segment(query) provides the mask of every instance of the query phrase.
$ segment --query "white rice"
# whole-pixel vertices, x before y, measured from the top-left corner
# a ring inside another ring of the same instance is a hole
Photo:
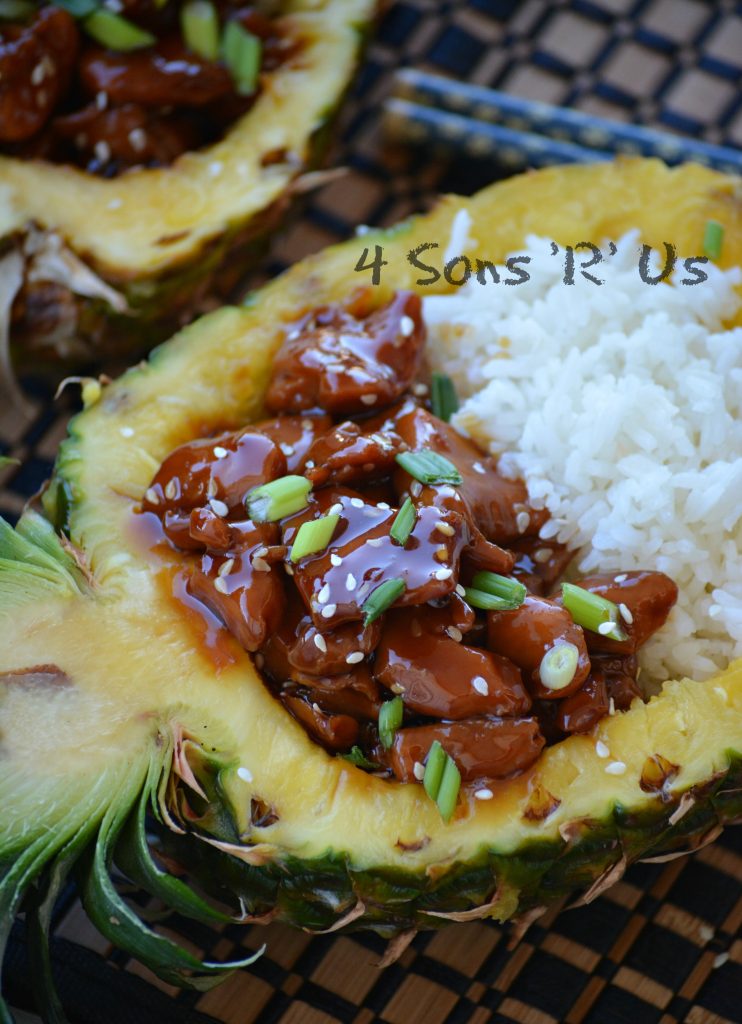
[[[434,362],[452,376],[464,401],[454,423],[499,456],[504,474],[524,477],[534,506],[547,507],[553,517],[541,533],[578,549],[577,573],[655,568],[669,574],[680,587],[679,601],[667,624],[643,650],[642,665],[654,680],[686,675],[704,679],[742,653],[742,328],[724,329],[741,304],[734,286],[742,280],[740,269],[724,272],[708,264],[709,280],[696,286],[681,286],[682,266],[669,284],[647,286],[638,274],[638,234],[634,231],[620,240],[618,252],[596,269],[607,281],[599,287],[577,276],[574,287],[562,284],[563,260],[550,255],[549,242],[531,236],[522,251],[531,256],[530,282],[514,287],[472,280],[452,293],[423,299]]]

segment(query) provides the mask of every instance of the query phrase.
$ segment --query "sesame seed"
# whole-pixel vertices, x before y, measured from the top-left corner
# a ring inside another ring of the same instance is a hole
[[[486,470],[478,460],[472,464],[472,468],[473,468],[475,472],[481,475],[486,475]]]
[[[621,584],[622,583],[626,581],[627,577],[628,574],[624,573],[614,577],[614,582]]]
[[[103,110],[107,107],[108,101],[108,97],[106,91],[99,91],[96,95],[95,101],[98,110]]]
[[[466,596],[466,591],[462,584],[457,584],[455,590],[458,596],[462,597],[462,598]]]
[[[254,550],[253,555],[259,557],[264,557],[268,552],[268,548],[265,546],[260,546]]]
[[[124,426],[120,428],[120,433],[122,437],[129,438],[134,435],[134,430],[129,426]]]
[[[328,583],[325,583],[320,590],[317,596],[317,599],[320,604],[325,604],[329,601],[330,593],[330,588]]]
[[[435,571],[434,575],[437,580],[443,581],[449,579],[453,574],[453,570],[450,568],[442,568]]]
[[[462,642],[463,636],[461,630],[454,626],[450,626],[446,628],[446,632],[449,637],[457,642]]]
[[[330,558],[331,563],[334,567],[338,567],[342,565],[342,561],[343,561],[341,557],[335,553],[331,553]]]
[[[312,430],[314,425],[312,419],[308,418],[303,418],[301,421],[301,426],[304,431]]]
[[[99,140],[94,147],[94,152],[96,159],[103,163],[107,163],[111,157],[111,153],[110,146],[103,140]]]
[[[416,396],[421,397],[428,393],[428,387],[424,383],[418,382],[413,385],[411,389]]]
[[[608,764],[605,768],[605,773],[618,776],[623,775],[626,771],[626,764],[620,761],[615,761]]]
[[[414,320],[410,317],[405,315],[401,318],[399,327],[400,329],[400,333],[405,337],[411,336],[415,328]]]
[[[366,394],[360,396],[360,401],[365,405],[369,406],[373,406],[377,401],[377,394]]]
[[[321,713],[321,709],[316,701],[311,704],[313,710],[317,713]]]
[[[413,481],[410,486],[410,493],[412,497],[417,498],[421,495],[422,491],[422,484],[418,481]]]
[[[729,952],[725,951],[720,953],[714,958],[713,963],[713,968],[717,969],[726,964],[730,957]]]
[[[447,536],[453,536],[455,533],[454,527],[450,524],[444,521],[440,521],[434,526],[434,530],[436,530],[441,533]]]
[[[209,498],[215,498],[217,491],[217,486],[215,478],[210,478],[207,487],[207,494]]]
[[[516,526],[519,533],[523,534],[527,529],[530,524],[530,516],[528,512],[522,511],[516,515]]]
[[[370,546],[376,548],[380,547],[383,543],[383,538],[370,538],[365,542]]]
[[[723,687],[715,686],[713,689],[716,694],[721,698],[724,703],[727,703],[727,692]]]
[[[311,469],[315,467],[315,462],[312,460],[307,460],[305,463],[305,469]]]
[[[354,498],[356,497],[350,499],[350,504],[354,507],[359,509],[364,507],[364,501],[360,498]]]
[[[436,549],[435,556],[434,556],[438,561],[445,562],[448,557],[448,550],[445,546],[441,546]]]
[[[326,653],[327,651],[327,646],[325,638],[319,633],[315,633],[313,637],[313,641],[315,645],[321,652]]]
[[[703,924],[698,929],[699,935],[701,939],[705,942],[709,942],[713,938],[714,934],[714,930],[707,925]]]
[[[484,696],[489,695],[488,685],[485,679],[481,676],[476,676],[472,681],[472,685],[475,691]]]
[[[347,591],[352,591],[356,588],[357,584],[356,578],[352,573],[348,573],[345,584]]]
[[[413,775],[418,781],[422,781],[424,777],[425,773],[425,767],[420,761],[415,761],[413,765]]]
[[[213,497],[209,503],[212,510],[217,516],[226,517],[229,511],[228,506],[222,501]]]
[[[221,446],[216,446],[213,450],[214,458],[221,459],[226,458],[228,454],[228,450]]]
[[[534,561],[542,564],[548,561],[552,556],[553,552],[551,548],[538,548],[535,552],[533,556]]]
[[[218,570],[218,576],[223,577],[229,574],[234,566],[234,558],[227,558],[221,565]]]
[[[294,454],[295,450],[293,446],[285,442],[281,442],[279,446],[281,450],[286,456],[290,456]]]
[[[394,683],[390,688],[392,692],[399,695],[405,693],[404,687],[399,683]]]
[[[253,556],[252,561],[251,559],[253,569],[257,571],[266,572],[270,572],[270,567],[269,563],[262,558]]]
[[[620,603],[618,606],[620,614],[624,621],[630,626],[633,622],[633,616],[630,610],[625,603]]]
[[[329,515],[339,514],[343,511],[343,507],[341,503],[337,502],[332,505],[328,511]]]
[[[147,137],[145,131],[141,128],[134,128],[128,134],[128,140],[135,152],[139,153],[143,152],[146,147],[147,141]]]
[[[147,490],[144,495],[145,499],[148,503],[156,505],[159,504],[159,494],[154,488],[150,487]]]
[[[177,483],[175,479],[170,479],[165,487],[164,492],[167,499],[172,501],[177,497],[178,489]]]
[[[606,636],[610,634],[614,631],[615,625],[612,621],[606,621],[598,625],[598,631],[600,635]]]
[[[388,503],[384,502],[378,502],[377,504],[377,508],[384,510],[390,510],[390,506]]]
[[[244,781],[249,783],[253,781],[253,775],[246,767],[240,766],[237,770],[238,777]]]
[[[214,161],[209,164],[209,168],[208,168],[210,177],[217,177],[221,174],[223,169],[223,165],[221,161]]]
[[[294,571],[292,567],[288,563],[284,563],[284,568],[286,572],[289,576],[293,576],[294,575]]]
[[[482,788],[474,791],[474,797],[479,800],[483,800],[484,801],[492,799],[494,794],[490,789],[486,788]]]
[[[598,740],[595,745],[595,748],[597,756],[602,759],[608,758],[610,754],[609,748],[607,746],[602,740]]]
[[[31,75],[31,83],[33,86],[37,86],[41,84],[45,77],[45,68],[43,63],[38,63],[34,68]]]
[[[364,660],[364,655],[362,651],[355,651],[347,655],[346,659],[346,663],[351,664],[358,664]]]
[[[611,717],[615,715],[615,701],[612,696],[609,700],[609,709],[608,713]]]
[[[226,580],[222,577],[217,577],[214,582],[214,586],[216,590],[224,594],[228,594],[228,586]]]
[[[300,337],[301,333],[300,329],[296,328],[287,333],[287,340],[292,341],[297,339]]]
[[[321,615],[325,618],[330,618],[336,613],[337,609],[337,604],[328,604],[321,610]]]

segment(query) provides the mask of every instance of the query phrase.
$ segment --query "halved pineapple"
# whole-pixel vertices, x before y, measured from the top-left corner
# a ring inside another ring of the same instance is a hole
[[[0,155],[0,238],[4,240],[0,274],[8,306],[20,284],[19,273],[32,273],[38,282],[55,282],[65,287],[66,302],[52,286],[35,298],[34,333],[28,338],[12,328],[10,340],[16,367],[39,369],[39,357],[68,364],[88,359],[104,346],[107,355],[144,352],[189,320],[208,296],[225,296],[256,256],[266,233],[275,228],[295,191],[302,191],[301,175],[315,165],[329,137],[329,123],[357,67],[363,43],[378,7],[376,0],[293,0],[281,6],[281,32],[302,44],[277,70],[266,73],[258,100],[217,143],[179,157],[170,167],[135,169],[109,180],[72,166]],[[4,358],[0,331],[0,362]]]
[[[700,846],[742,813],[742,663],[701,684],[687,679],[666,683],[660,695],[600,723],[599,737],[626,771],[607,774],[592,736],[574,736],[545,750],[532,771],[497,785],[493,801],[466,801],[447,825],[420,786],[396,784],[368,774],[317,746],[264,687],[249,655],[220,627],[207,628],[172,596],[170,582],[178,554],[150,550],[135,510],[161,460],[179,443],[258,418],[282,323],[319,304],[344,299],[354,287],[358,244],[351,241],[305,261],[256,294],[247,309],[225,308],[195,323],[99,394],[70,425],[45,502],[46,514],[70,539],[58,539],[48,521],[31,512],[0,534],[0,685],[0,906],[3,923],[26,901],[38,964],[46,964],[44,937],[51,902],[67,870],[77,870],[85,905],[98,928],[170,981],[202,988],[224,976],[222,967],[199,964],[142,925],[116,895],[107,876],[112,857],[133,878],[184,912],[205,918],[215,911],[154,865],[144,839],[144,813],[152,807],[178,855],[208,887],[251,919],[277,917],[311,930],[364,925],[391,937],[451,920],[528,918],[573,890],[590,900],[637,858],[673,855]],[[532,231],[569,243],[575,223],[586,237],[616,237],[635,225],[650,244],[672,239],[681,251],[694,251],[709,218],[726,226],[723,263],[742,264],[742,219],[735,180],[692,166],[671,171],[656,161],[626,161],[610,165],[548,170],[508,181],[467,200],[448,197],[431,214],[364,238],[364,245],[382,244],[394,287],[416,288],[406,253],[422,241],[448,238],[455,213],[466,206],[490,259],[501,259]],[[272,809],[254,824],[251,806]]]

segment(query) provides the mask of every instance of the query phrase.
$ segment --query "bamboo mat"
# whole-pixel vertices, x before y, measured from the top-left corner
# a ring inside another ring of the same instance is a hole
[[[512,952],[506,929],[483,922],[418,935],[397,964],[380,972],[376,966],[385,946],[375,935],[313,936],[278,925],[216,931],[173,916],[159,927],[209,958],[230,958],[268,942],[267,952],[255,965],[208,994],[178,993],[121,953],[112,950],[88,923],[72,891],[65,893],[58,910],[52,953],[55,973],[71,1024],[351,1024],[479,1024],[516,1021],[525,1024],[742,1024],[742,830],[737,828],[692,858],[661,865],[635,865],[620,883],[589,906],[540,918]],[[497,169],[470,161],[435,162],[427,155],[386,149],[380,130],[380,107],[396,67],[407,64],[597,114],[667,128],[728,145],[742,146],[742,3],[689,0],[576,0],[569,2],[498,0],[398,0],[387,12],[344,115],[332,162],[349,170],[310,198],[302,216],[276,240],[264,270],[270,274],[308,253],[352,233],[354,225],[390,223],[429,204],[438,191],[472,192],[497,176]],[[12,520],[48,474],[74,398],[52,402],[49,395],[37,391],[28,423],[5,421],[0,431],[0,454],[19,456],[23,466],[0,469],[0,513]],[[6,989],[15,1005],[31,1012],[33,981],[25,975],[23,929],[15,927],[6,968]]]

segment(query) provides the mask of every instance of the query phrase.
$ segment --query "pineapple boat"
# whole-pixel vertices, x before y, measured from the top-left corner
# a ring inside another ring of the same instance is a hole
[[[742,668],[738,663],[701,681],[675,679],[649,698],[638,675],[637,656],[663,629],[684,592],[656,565],[583,576],[568,573],[572,552],[556,539],[547,510],[481,446],[456,427],[457,395],[449,376],[426,363],[427,301],[407,253],[432,239],[449,237],[462,209],[472,223],[467,253],[499,262],[534,230],[566,245],[576,222],[585,236],[616,237],[633,227],[654,246],[671,237],[681,252],[694,252],[709,220],[725,233],[723,263],[742,263],[738,182],[696,166],[670,171],[654,160],[548,170],[499,184],[466,201],[450,196],[429,215],[363,238],[364,246],[382,245],[388,285],[359,287],[357,240],[300,263],[252,297],[246,309],[225,308],[200,319],[110,386],[88,381],[42,505],[0,533],[0,905],[4,943],[14,912],[24,909],[43,1013],[59,1020],[46,943],[51,909],[64,878],[75,875],[87,913],[103,934],[171,983],[204,990],[241,964],[203,963],[141,922],[110,881],[114,866],[169,906],[203,921],[287,921],[312,932],[367,927],[393,939],[396,954],[418,929],[483,917],[525,925],[564,896],[592,900],[638,859],[676,856],[702,846],[742,814]],[[200,892],[164,872],[158,849],[188,868]],[[159,846],[152,850],[144,830],[149,815],[158,823]]]
[[[329,122],[356,69],[365,32],[377,9],[372,0],[329,0],[241,6],[228,0],[125,0],[114,8],[89,0],[38,6],[33,0],[16,0],[0,8],[0,184],[4,198],[0,216],[2,303],[0,371],[10,377],[10,345],[15,366],[38,370],[41,361],[81,363],[105,349],[106,355],[142,352],[189,320],[214,295],[226,296],[259,250],[259,242],[277,224],[291,197],[312,183],[303,173],[315,165],[327,140]]]

